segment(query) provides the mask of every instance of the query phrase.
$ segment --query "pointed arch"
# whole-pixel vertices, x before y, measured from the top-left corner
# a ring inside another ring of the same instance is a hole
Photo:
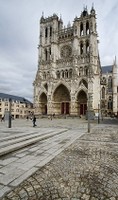
[[[48,52],[46,48],[45,50],[45,59],[47,62],[48,58]]]
[[[55,90],[53,94],[53,100],[56,101],[70,101],[70,93],[68,89],[64,84],[60,84]]]
[[[56,73],[57,79],[60,79],[60,72],[59,69]]]
[[[41,101],[45,99],[47,99],[47,95],[46,92],[42,91],[39,96],[39,101]]]
[[[76,93],[75,96],[76,102],[78,99],[78,95],[82,90],[86,95],[87,96],[88,89],[84,87],[83,88],[79,88]]]
[[[88,83],[85,79],[81,79],[79,83],[79,86],[82,85],[86,87],[87,89],[88,87]]]
[[[71,69],[69,69],[69,78],[73,78],[72,77],[73,70]]]
[[[53,91],[53,95],[55,91],[58,87],[58,86],[63,85],[67,88],[70,93],[71,88],[70,90],[70,87],[63,81],[59,81],[55,86]]]
[[[81,115],[85,115],[86,114],[87,106],[87,93],[84,89],[80,89],[82,90],[78,91],[77,96],[76,94],[77,106],[78,114]]]
[[[49,37],[48,36],[48,28],[46,26],[45,31],[45,38]]]
[[[105,99],[105,87],[102,87],[102,99]]]
[[[80,26],[80,36],[83,36],[83,23],[81,23]]]
[[[52,35],[52,26],[50,26],[50,38]]]
[[[84,46],[82,40],[80,43],[80,54],[81,56],[84,52]]]
[[[39,105],[41,114],[47,114],[47,96],[45,92],[42,92],[39,97]]]
[[[70,114],[70,100],[71,102],[70,92],[66,86],[65,85],[65,84],[60,83],[55,89],[53,93],[53,98],[52,96],[53,104],[53,109],[54,113],[59,114]]]
[[[84,68],[84,75],[87,76],[88,76],[88,67],[86,65]]]
[[[89,33],[89,22],[87,20],[86,25],[86,35],[90,34]]]
[[[112,76],[109,76],[108,79],[108,91],[111,92],[112,90]]]
[[[89,53],[89,41],[87,39],[86,44],[86,53]]]

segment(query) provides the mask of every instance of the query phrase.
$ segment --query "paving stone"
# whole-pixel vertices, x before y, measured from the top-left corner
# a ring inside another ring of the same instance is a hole
[[[5,186],[2,188],[0,188],[0,198],[1,198],[12,189],[9,187]]]
[[[117,189],[118,181],[118,143],[117,145],[118,138],[117,129],[118,131],[118,126],[106,125],[93,126],[91,133],[82,134],[84,129],[77,130],[78,124],[76,128],[72,125],[71,129],[64,133],[55,137],[49,139],[48,138],[46,144],[43,140],[42,145],[37,143],[37,147],[39,146],[45,150],[44,152],[40,151],[35,145],[33,146],[34,150],[33,151],[29,151],[29,155],[26,155],[26,162],[23,161],[21,166],[24,165],[24,169],[28,164],[31,168],[28,172],[23,174],[10,183],[10,186],[15,187],[11,192],[5,195],[4,200],[17,200],[17,199],[21,200],[30,199],[35,200],[39,199],[46,200],[54,200],[58,199],[67,200],[75,200],[73,199],[82,200],[118,200],[118,187]],[[78,123],[76,120],[72,123]],[[68,124],[69,127],[69,120],[67,120]],[[51,140],[52,142],[52,148],[51,145]],[[49,124],[47,121],[47,126]]]

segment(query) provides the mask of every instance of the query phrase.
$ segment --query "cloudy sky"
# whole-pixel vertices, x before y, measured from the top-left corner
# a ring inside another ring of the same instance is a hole
[[[83,7],[87,5],[88,11],[90,11],[93,2],[97,15],[97,29],[99,37],[99,49],[101,61],[101,65],[108,65],[112,64],[115,56],[118,57],[118,0],[59,0],[0,0],[0,92],[21,96],[26,98],[32,101],[33,95],[33,88],[32,84],[34,80],[37,69],[38,52],[37,48],[39,41],[39,21],[43,11],[45,17],[51,16],[55,12],[59,17],[61,14],[65,27],[70,20],[71,25],[75,16],[80,16]]]

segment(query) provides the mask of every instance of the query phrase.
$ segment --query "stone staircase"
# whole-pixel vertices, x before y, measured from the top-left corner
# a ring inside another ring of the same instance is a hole
[[[60,134],[64,132],[68,130],[66,129],[61,129],[53,130],[49,129],[51,130],[46,129],[41,135],[39,131],[30,131],[30,132],[26,134],[26,131],[25,133],[17,134],[17,132],[16,130],[16,134],[12,135],[14,136],[8,136],[0,139],[0,156],[2,156],[10,153],[17,150],[33,144],[39,142],[39,141],[47,139],[56,135],[59,134]]]

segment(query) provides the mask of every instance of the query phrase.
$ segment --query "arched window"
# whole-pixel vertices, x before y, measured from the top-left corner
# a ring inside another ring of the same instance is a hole
[[[89,33],[89,22],[87,20],[86,27],[86,35],[90,34]]]
[[[113,77],[109,76],[108,81],[108,91],[111,92],[112,90],[112,78]]]
[[[86,41],[86,53],[89,53],[89,41]]]
[[[83,68],[81,67],[80,66],[79,73],[80,76],[83,75]]]
[[[65,78],[68,78],[68,70],[65,70]]]
[[[102,80],[103,84],[106,84],[106,78],[104,76]]]
[[[51,60],[51,46],[49,49],[49,57]]]
[[[48,34],[48,28],[46,26],[45,31],[45,38],[47,38]]]
[[[46,48],[45,50],[45,58],[46,62],[48,58],[48,53]]]
[[[50,78],[50,72],[48,70],[47,75],[47,77]]]
[[[72,78],[72,69],[69,69],[69,78]]]
[[[112,98],[113,97],[109,96],[108,107],[109,110],[112,110],[113,107]]]
[[[60,72],[58,70],[57,72],[56,75],[57,73],[57,78],[60,79]]]
[[[102,87],[102,99],[105,99],[105,87]]]
[[[50,27],[50,38],[52,35],[52,27]]]
[[[84,71],[84,75],[87,76],[88,76],[88,70],[87,66],[85,66]]]
[[[80,28],[80,36],[83,36],[83,23],[81,23]]]
[[[61,73],[61,77],[64,78],[64,71],[62,69]]]
[[[80,46],[80,53],[82,56],[83,52],[83,43],[81,41]]]

